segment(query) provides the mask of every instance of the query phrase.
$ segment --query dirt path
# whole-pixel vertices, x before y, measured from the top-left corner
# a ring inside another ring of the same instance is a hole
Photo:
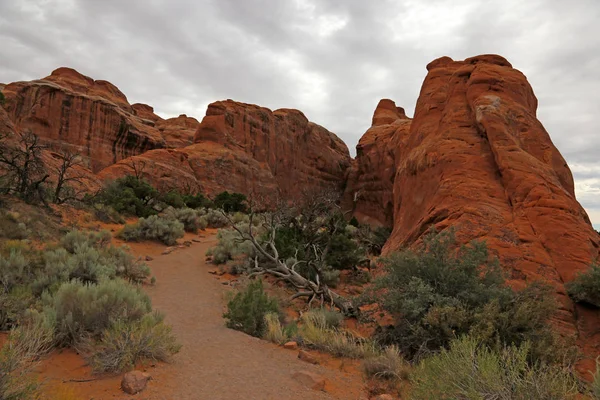
[[[214,242],[214,237],[209,237],[202,243],[196,243],[187,249],[180,249],[168,255],[160,256],[148,263],[157,279],[157,285],[147,290],[152,299],[154,307],[166,314],[166,319],[173,326],[174,332],[183,346],[173,364],[149,370],[154,379],[141,397],[145,399],[303,399],[361,399],[362,379],[355,373],[347,373],[305,363],[297,359],[297,352],[288,351],[266,342],[226,328],[222,316],[224,286],[207,272],[211,267],[205,263],[205,252]],[[325,377],[327,381],[326,392],[317,392],[303,386],[291,377],[294,372],[303,370],[310,371]]]

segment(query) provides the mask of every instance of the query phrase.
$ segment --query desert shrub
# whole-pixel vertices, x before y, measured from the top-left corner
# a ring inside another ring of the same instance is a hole
[[[72,230],[62,237],[60,243],[69,253],[75,253],[78,247],[87,246],[93,248],[104,248],[109,245],[112,237],[110,231],[103,230],[99,232]]]
[[[183,196],[183,199],[185,203],[185,206],[194,209],[209,208],[213,206],[212,202],[202,194],[199,193],[195,195],[188,194]]]
[[[212,256],[212,263],[218,265],[227,263],[227,261],[232,260],[236,257],[242,255],[250,256],[254,255],[254,249],[251,242],[241,240],[237,232],[231,229],[219,229],[217,236],[217,245],[209,250],[207,254]]]
[[[88,358],[95,372],[121,372],[134,368],[137,362],[147,360],[169,362],[172,355],[178,352],[181,348],[172,332],[171,327],[164,323],[162,315],[154,313],[145,315],[140,320],[128,323],[121,321],[117,322],[103,332],[99,342],[90,342],[85,346],[90,353]]]
[[[290,338],[288,334],[281,324],[279,315],[276,313],[267,313],[265,316],[265,330],[263,336],[263,338],[271,342],[281,345],[287,342]]]
[[[454,252],[455,242],[452,232],[439,234],[431,233],[424,238],[423,246],[416,251],[407,250],[394,254],[383,261],[387,274],[378,281],[378,287],[384,289],[382,306],[398,317],[395,327],[377,335],[381,342],[398,344],[403,354],[409,358],[445,347],[457,336],[471,333],[486,344],[522,343],[529,340],[535,345],[529,353],[532,357],[558,356],[555,337],[547,323],[556,307],[549,287],[538,282],[519,292],[515,292],[505,285],[503,274],[497,261],[490,258],[484,243],[473,243]]]
[[[367,225],[360,226],[357,234],[358,238],[360,244],[365,247],[368,253],[374,255],[380,255],[381,251],[388,239],[392,231],[391,228],[385,227],[378,227],[373,229]]]
[[[112,265],[114,265],[116,275],[130,282],[135,284],[144,282],[150,274],[150,269],[145,263],[140,260],[136,260],[132,254],[128,252],[128,248],[125,246],[118,247],[114,246],[110,246],[103,251],[103,256],[109,260]]]
[[[173,190],[168,192],[161,195],[159,200],[168,207],[178,208],[182,208],[186,206],[185,202],[182,195],[176,190]]]
[[[5,103],[6,99],[3,93],[0,90],[0,106],[3,106]]]
[[[206,228],[201,220],[201,216],[198,211],[190,208],[176,208],[170,207],[163,211],[161,215],[163,217],[175,220],[181,222],[184,226],[185,231],[195,233],[200,229]]]
[[[519,346],[504,347],[499,350],[494,350],[470,337],[462,337],[451,342],[449,348],[423,360],[414,370],[411,397],[416,400],[423,399],[506,399],[557,400],[572,399],[578,394],[576,381],[566,368],[541,364],[528,364],[530,346],[528,342],[524,342]]]
[[[207,227],[212,228],[222,228],[228,226],[229,224],[228,218],[224,216],[221,211],[212,209],[207,209],[205,214],[201,216],[202,223]]]
[[[340,312],[323,308],[318,309],[313,309],[303,315],[306,321],[310,321],[313,325],[325,327],[323,328],[327,329],[335,329],[339,328],[345,317]]]
[[[593,380],[591,384],[591,392],[594,399],[599,400],[600,400],[600,363],[598,359],[596,361],[596,370],[593,377]]]
[[[573,281],[569,282],[565,285],[569,296],[573,298],[574,301],[586,303],[600,308],[600,265],[594,264],[585,272],[579,273]]]
[[[115,209],[108,205],[100,203],[96,203],[92,206],[95,217],[99,220],[105,223],[110,223],[121,224],[125,223],[125,220]]]
[[[160,194],[152,185],[143,179],[137,178],[134,176],[126,176],[117,179],[106,184],[100,192],[95,196],[94,201],[104,204],[110,207],[119,213],[129,215],[141,217],[147,217],[157,213],[154,208],[159,202]]]
[[[358,228],[360,224],[359,223],[356,217],[353,216],[350,220],[349,222],[349,226],[350,225],[354,227]]]
[[[324,313],[317,311],[310,311],[302,315],[302,323],[299,328],[298,334],[301,338],[303,343],[308,346],[331,354],[338,357],[359,358],[364,358],[377,354],[377,349],[374,343],[369,340],[357,338],[349,332],[330,327]]]
[[[382,353],[372,357],[366,358],[362,363],[362,369],[364,374],[367,378],[371,378],[395,380],[407,380],[409,377],[410,366],[402,357],[397,346],[392,345],[385,348]]]
[[[338,234],[334,234],[331,238],[329,250],[327,254],[326,261],[327,265],[337,270],[346,269],[350,269],[356,266],[361,259],[362,252],[358,245],[346,232],[343,232]]]
[[[7,256],[0,255],[0,292],[8,293],[13,288],[17,285],[26,282],[29,269],[29,263],[28,261],[19,249],[12,249]]]
[[[101,282],[97,285],[88,285],[75,281],[62,284],[54,295],[45,293],[42,297],[47,315],[56,320],[56,337],[58,343],[66,345],[78,342],[85,337],[99,338],[103,331],[118,321],[125,323],[131,323],[138,320],[151,311],[151,305],[148,296],[138,289],[118,279]]]
[[[267,295],[264,291],[263,285],[261,280],[255,280],[248,285],[244,291],[239,292],[227,303],[227,310],[223,315],[227,320],[227,327],[245,332],[250,335],[258,337],[262,336],[266,328],[265,319],[266,313],[279,313],[279,308],[276,300]]]
[[[176,240],[184,236],[184,225],[178,221],[153,215],[147,218],[141,218],[134,224],[128,224],[118,233],[118,237],[126,241],[157,240],[162,242],[167,245],[172,245],[176,244]]]
[[[84,283],[98,283],[103,277],[111,278],[115,276],[116,272],[115,265],[111,263],[103,257],[100,251],[93,247],[86,245],[76,247],[75,252],[69,256],[62,271],[69,271],[69,279],[76,279]]]
[[[13,400],[21,400],[40,399],[39,386],[31,368],[35,365],[31,361],[35,359],[37,355],[30,352],[31,346],[27,343],[23,343],[19,333],[13,331],[8,340],[0,350],[0,399]]]
[[[128,252],[126,247],[117,247],[105,244],[104,240],[76,241],[84,237],[98,238],[93,233],[89,234],[78,232],[69,239],[63,241],[69,249],[73,250],[72,254],[63,247],[52,250],[48,250],[43,253],[44,268],[39,270],[32,287],[35,293],[40,294],[45,290],[53,292],[64,282],[75,279],[85,283],[96,283],[104,279],[111,279],[118,276],[133,283],[141,283],[149,276],[150,271],[147,265],[141,261],[137,260]]]
[[[0,213],[0,237],[2,237],[11,240],[20,240],[27,239],[31,235],[31,231],[24,222],[19,220],[19,214],[7,211],[1,210]]]
[[[215,207],[222,209],[227,213],[242,212],[246,212],[247,210],[246,201],[247,199],[245,195],[238,193],[230,193],[226,191],[220,193],[214,198],[213,203]]]

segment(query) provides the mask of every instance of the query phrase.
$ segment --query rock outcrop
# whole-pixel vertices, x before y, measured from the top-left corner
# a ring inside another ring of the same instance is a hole
[[[554,284],[562,305],[557,323],[564,331],[573,332],[577,329],[583,341],[595,334],[595,343],[599,343],[599,334],[590,328],[598,325],[597,317],[576,320],[574,306],[565,293],[563,283],[572,280],[575,274],[586,269],[598,253],[600,242],[585,211],[576,200],[572,175],[565,161],[553,144],[548,134],[536,116],[537,100],[525,76],[501,56],[485,55],[458,62],[445,57],[428,64],[428,74],[423,85],[409,133],[396,152],[396,174],[393,191],[394,209],[392,234],[384,249],[387,253],[416,242],[431,225],[440,230],[454,227],[460,242],[465,243],[474,239],[485,241],[511,275],[512,283],[517,287],[534,280],[543,279]]]
[[[164,189],[177,188],[181,190],[199,190],[208,195],[213,195],[225,190],[244,193],[271,204],[277,199],[292,200],[306,192],[329,189],[340,190],[350,161],[348,149],[338,137],[324,128],[311,122],[298,110],[283,109],[274,111],[258,106],[228,100],[210,104],[206,115],[196,130],[193,145],[173,150],[154,150],[122,161],[102,171],[99,176],[106,178],[118,176],[130,170],[132,163],[148,166],[144,176],[157,186]],[[180,116],[178,120],[190,126],[194,124],[188,117]]]
[[[67,147],[70,151],[81,154],[86,160],[91,169],[95,172],[124,158],[152,149],[165,147],[165,140],[155,127],[153,121],[138,117],[125,96],[117,87],[108,82],[87,77],[70,68],[58,68],[49,76],[41,80],[26,82],[17,82],[6,85],[3,90],[6,97],[6,109],[12,121],[20,131],[30,130],[54,148],[62,148]]]
[[[394,205],[393,188],[399,151],[403,148],[403,144],[408,135],[412,119],[406,117],[404,110],[396,106],[392,100],[382,99],[374,112],[372,125],[361,138],[356,148],[357,153],[356,157],[348,171],[342,206],[344,210],[351,210],[353,215],[359,222],[375,226],[393,227],[393,211]]]

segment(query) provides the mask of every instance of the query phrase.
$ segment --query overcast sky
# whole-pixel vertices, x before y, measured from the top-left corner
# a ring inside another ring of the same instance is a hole
[[[596,224],[600,224],[600,136],[597,131],[600,103],[600,0],[374,0],[21,0],[0,0],[0,83],[41,78],[60,66],[70,66],[89,76],[114,82],[128,97],[129,101],[151,104],[163,118],[185,113],[201,120],[210,101],[229,98],[272,108],[299,108],[311,119],[339,135],[353,152],[358,139],[369,126],[373,110],[380,98],[390,98],[412,115],[428,62],[445,54],[457,60],[483,53],[501,54],[528,77],[540,102],[538,115],[575,174],[578,198]]]

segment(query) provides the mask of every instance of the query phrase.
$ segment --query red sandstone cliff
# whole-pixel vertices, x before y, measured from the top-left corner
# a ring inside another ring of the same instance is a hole
[[[208,195],[213,195],[224,190],[240,192],[272,202],[279,196],[284,199],[292,199],[304,192],[322,188],[341,188],[350,159],[347,147],[338,137],[324,128],[311,122],[298,110],[283,109],[274,111],[254,105],[227,100],[210,104],[206,115],[196,130],[193,145],[174,150],[154,150],[110,166],[100,173],[100,177],[109,178],[131,171],[129,166],[132,162],[149,166],[144,176],[160,188],[197,189]]]
[[[600,322],[596,315],[581,316],[587,310],[576,309],[565,293],[563,284],[585,269],[598,254],[599,238],[592,228],[586,213],[575,198],[573,179],[569,168],[536,116],[537,100],[525,76],[500,56],[484,55],[458,62],[445,57],[428,64],[428,74],[424,82],[408,135],[397,150],[396,159],[397,171],[393,186],[394,214],[393,232],[383,252],[387,253],[413,243],[432,225],[442,230],[453,226],[461,243],[475,239],[487,241],[489,248],[497,254],[516,286],[541,278],[550,282],[556,287],[562,306],[559,318],[563,329],[573,332],[576,328],[584,341],[598,343],[599,335],[593,328]]]
[[[6,85],[3,90],[6,100],[5,108],[18,130],[30,130],[42,138],[48,144],[55,148],[67,146],[73,151],[82,155],[94,173],[128,156],[139,154],[151,149],[167,147],[177,147],[190,144],[196,127],[190,119],[163,120],[154,114],[151,107],[140,105],[133,107],[129,104],[126,97],[117,87],[106,81],[92,79],[69,68],[59,68],[46,78],[28,82],[17,82]]]
[[[357,152],[356,157],[348,171],[342,206],[344,210],[351,210],[353,215],[360,223],[364,223],[374,226],[393,226],[393,211],[394,207],[393,188],[399,152],[408,135],[411,123],[411,119],[406,116],[403,109],[396,106],[394,102],[384,98],[379,103],[374,113],[372,125],[361,138],[356,148]]]

